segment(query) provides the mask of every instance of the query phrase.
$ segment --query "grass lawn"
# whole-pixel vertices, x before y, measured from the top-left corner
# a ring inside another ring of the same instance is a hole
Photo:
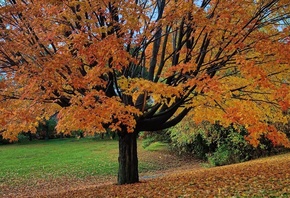
[[[78,140],[71,137],[71,139],[60,139],[45,141],[37,141],[13,144],[9,145],[0,145],[0,197],[15,197],[30,196],[34,195],[56,193],[70,189],[77,189],[93,185],[102,185],[105,183],[116,183],[118,167],[118,140],[99,140],[88,138]],[[189,159],[183,159],[172,154],[168,150],[168,145],[161,143],[155,143],[144,149],[141,141],[138,141],[139,172],[141,177],[145,177],[149,178],[157,172],[169,171],[176,167],[181,167],[192,161]],[[200,164],[196,161],[195,164]]]
[[[155,142],[149,145],[149,146],[145,148],[145,150],[150,151],[161,151],[168,150],[168,144],[159,142]]]
[[[75,177],[85,177],[90,175],[109,174],[113,174],[116,172],[117,162],[117,147],[118,145],[116,141],[94,141],[91,139],[75,140],[77,139],[64,139],[60,140],[39,141],[26,144],[22,144],[4,145],[0,146],[0,181],[9,182],[13,181],[14,179],[23,180],[34,178],[45,178],[66,176]]]
[[[18,183],[29,181],[36,179],[49,179],[61,177],[72,178],[84,178],[92,176],[116,176],[118,168],[118,141],[116,140],[73,139],[56,139],[58,140],[40,141],[34,141],[36,142],[8,145],[0,145],[0,184],[3,183],[11,185]],[[158,169],[158,164],[154,164],[153,162],[140,160],[139,165],[140,172],[151,170]],[[148,149],[156,150],[165,149],[160,145],[156,144]],[[139,142],[139,154],[145,154],[149,151],[143,149]]]
[[[248,162],[226,166],[209,168],[201,168],[199,162],[193,160],[180,158],[170,154],[167,145],[162,143],[154,143],[145,149],[142,148],[142,142],[138,142],[139,169],[141,182],[136,184],[119,186],[115,185],[118,167],[118,144],[117,140],[69,139],[62,139],[58,140],[40,141],[9,145],[0,145],[0,197],[62,197],[290,197],[290,153],[254,160]]]

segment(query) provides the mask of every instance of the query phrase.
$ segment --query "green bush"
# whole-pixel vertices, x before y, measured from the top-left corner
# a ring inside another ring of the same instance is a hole
[[[10,140],[4,139],[3,138],[3,137],[0,133],[0,145],[8,144],[12,143],[8,141]]]
[[[192,135],[188,134],[183,134],[185,133],[180,132],[180,134],[176,131],[171,131],[170,136],[171,134],[171,141],[170,145],[172,149],[176,151],[180,154],[185,153],[190,153],[196,156],[201,159],[206,159],[206,154],[210,152],[210,147],[208,143],[204,137],[204,134],[200,133],[193,133]]]
[[[241,162],[260,157],[278,153],[281,149],[274,148],[273,144],[269,140],[264,137],[260,139],[261,142],[259,146],[255,148],[247,142],[244,137],[249,133],[242,127],[237,128],[232,125],[225,127],[221,126],[219,123],[213,124],[206,122],[202,122],[201,124],[197,125],[192,121],[185,120],[188,122],[183,122],[169,130],[171,141],[171,147],[179,153],[189,153],[201,159],[206,160],[213,166],[223,165]]]
[[[252,156],[254,149],[254,147],[249,144],[244,138],[245,135],[247,135],[247,131],[244,128],[236,129],[232,126],[226,127],[226,128],[216,124],[215,128],[217,133],[221,133],[223,135],[221,139],[219,139],[216,151],[215,151],[218,155],[218,153],[222,153],[227,151],[228,155],[227,164],[235,163],[244,161],[248,160],[253,157]]]
[[[57,136],[55,128],[57,124],[57,121],[55,117],[53,116],[48,120],[43,120],[43,121],[39,123],[36,134],[36,137],[39,139],[47,139],[45,140],[57,138]]]
[[[20,133],[18,136],[18,142],[22,143],[27,142],[29,141],[29,137],[24,133]]]
[[[239,133],[235,132],[232,133],[230,133],[223,143],[219,144],[216,149],[213,153],[208,153],[207,155],[207,159],[210,165],[213,166],[220,166],[230,164],[237,163],[249,160],[251,157],[251,152],[248,152],[254,148],[248,144],[242,137]],[[231,135],[235,137],[233,138],[239,138],[237,139],[232,139]],[[235,133],[237,134],[232,134]]]
[[[216,151],[212,154],[208,154],[206,155],[209,163],[212,166],[220,166],[232,163],[231,161],[232,155],[231,151],[230,150],[227,145],[223,145],[219,147],[218,147]]]

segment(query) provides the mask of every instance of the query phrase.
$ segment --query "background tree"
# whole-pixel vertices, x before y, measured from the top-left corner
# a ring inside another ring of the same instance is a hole
[[[0,81],[0,91],[1,109],[0,122],[3,137],[14,141],[21,130],[35,132],[36,122],[59,111],[57,131],[65,133],[81,129],[87,133],[103,132],[107,128],[117,132],[119,137],[119,165],[118,184],[138,182],[138,166],[136,138],[139,131],[153,131],[165,129],[178,123],[191,111],[196,122],[203,120],[215,121],[219,120],[222,125],[244,125],[250,134],[245,138],[253,145],[258,145],[260,136],[264,135],[276,145],[281,144],[289,147],[289,142],[285,135],[277,130],[271,123],[286,121],[285,112],[289,111],[290,102],[289,85],[289,26],[286,22],[289,17],[289,2],[285,0],[265,0],[261,1],[247,0],[233,1],[205,0],[201,1],[163,0],[94,1],[86,0],[55,1],[5,0],[0,3],[0,70],[4,80]]]

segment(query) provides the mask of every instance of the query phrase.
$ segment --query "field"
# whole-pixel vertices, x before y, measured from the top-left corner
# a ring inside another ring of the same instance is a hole
[[[250,196],[261,197],[290,197],[290,153],[233,165],[211,168],[202,167],[200,162],[190,158],[176,156],[170,153],[164,144],[154,144],[145,150],[139,141],[139,165],[141,182],[136,184],[119,186],[115,185],[117,170],[118,145],[116,140],[70,139],[41,141],[24,144],[0,145],[0,197],[246,197]]]
[[[86,182],[87,185],[92,184],[108,182],[115,182],[118,168],[118,144],[117,140],[74,139],[58,139],[60,140],[39,141],[8,145],[0,145],[0,197],[10,195],[12,197],[21,195],[35,191],[41,190],[42,192],[49,193],[64,189],[78,187]],[[140,176],[152,171],[159,171],[164,170],[184,164],[184,160],[168,153],[166,146],[160,143],[151,145],[146,150],[142,148],[141,142],[138,143],[139,163]],[[169,162],[164,165],[164,160]]]

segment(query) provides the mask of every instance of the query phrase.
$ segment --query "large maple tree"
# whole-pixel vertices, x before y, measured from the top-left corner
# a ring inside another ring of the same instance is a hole
[[[21,131],[34,132],[39,121],[58,112],[57,131],[67,133],[74,130],[82,130],[88,134],[103,132],[109,128],[119,134],[119,165],[118,184],[138,182],[138,163],[136,139],[139,131],[157,131],[173,126],[190,113],[197,123],[203,120],[218,121],[223,125],[244,125],[250,134],[245,138],[253,145],[258,145],[260,136],[265,136],[276,145],[290,146],[287,136],[275,128],[274,123],[285,122],[289,119],[290,93],[289,67],[290,63],[290,4],[288,0],[204,0],[200,1],[168,0],[128,0],[124,1],[96,0],[1,0],[0,5],[0,70],[1,74],[0,87],[0,123],[2,136],[13,141]]]

